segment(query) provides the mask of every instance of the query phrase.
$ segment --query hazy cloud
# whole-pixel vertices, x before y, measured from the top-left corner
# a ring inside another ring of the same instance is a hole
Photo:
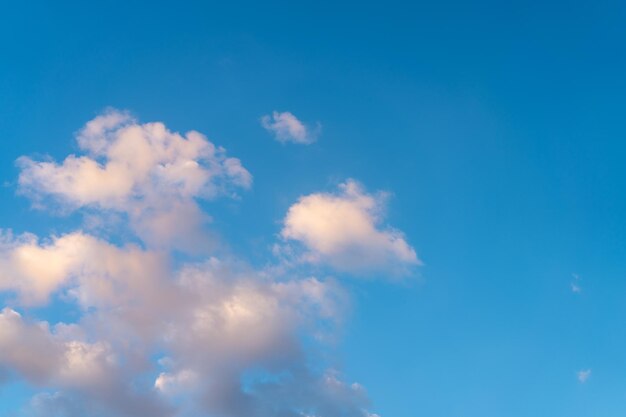
[[[582,292],[582,288],[580,284],[581,279],[580,278],[578,274],[572,274],[572,280],[570,283],[570,287],[572,292],[575,293],[580,293]]]
[[[585,369],[587,370],[582,370],[577,373],[577,377],[580,383],[584,383],[588,380],[591,375],[592,372],[591,369]]]
[[[261,123],[264,128],[273,134],[276,140],[283,143],[290,142],[300,144],[310,144],[315,142],[321,130],[321,124],[317,123],[313,129],[303,123],[295,116],[289,112],[279,112],[275,111],[270,115],[266,115],[261,118]]]

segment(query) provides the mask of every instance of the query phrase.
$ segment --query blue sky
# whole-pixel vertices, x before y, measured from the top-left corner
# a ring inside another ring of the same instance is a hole
[[[253,177],[252,186],[237,191],[237,198],[199,199],[197,204],[213,218],[208,232],[219,237],[219,256],[235,257],[258,271],[287,262],[271,247],[289,245],[283,233],[287,212],[304,196],[344,198],[340,187],[352,178],[362,185],[359,193],[378,199],[386,209],[378,230],[398,230],[424,265],[411,264],[409,273],[397,278],[391,257],[363,279],[331,255],[296,267],[291,273],[338,283],[351,300],[332,343],[312,348],[348,382],[357,382],[367,390],[369,412],[388,417],[589,416],[622,416],[626,411],[625,304],[626,173],[622,98],[626,97],[625,8],[617,2],[550,2],[326,3],[155,3],[151,2],[5,4],[0,25],[0,228],[46,237],[84,230],[116,245],[143,240],[123,233],[88,230],[84,209],[59,215],[57,208],[32,209],[33,199],[20,191],[18,157],[61,162],[68,154],[82,154],[74,137],[86,123],[111,108],[129,111],[139,123],[161,121],[173,132],[196,130],[240,160]],[[24,410],[34,393],[59,391],[53,382],[35,386],[13,371],[0,386],[0,416]],[[321,126],[313,144],[280,143],[260,120],[274,111],[291,113],[312,131]],[[72,321],[85,312],[57,294],[46,307],[23,307],[8,290],[3,302],[30,320]],[[200,257],[175,251],[174,262],[198,261]],[[592,370],[583,382],[578,372]]]

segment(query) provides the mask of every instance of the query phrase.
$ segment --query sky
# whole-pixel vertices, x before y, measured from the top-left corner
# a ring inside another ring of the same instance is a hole
[[[4,4],[0,16],[0,417],[430,417],[623,416],[626,412],[626,219],[626,130],[623,101],[626,96],[626,8],[621,2],[494,2],[194,2],[16,2]]]

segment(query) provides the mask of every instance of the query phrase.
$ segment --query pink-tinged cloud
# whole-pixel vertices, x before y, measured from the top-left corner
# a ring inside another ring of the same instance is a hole
[[[318,264],[327,264],[339,270],[361,274],[376,272],[385,272],[393,274],[402,274],[408,272],[410,268],[421,263],[414,250],[406,241],[403,232],[383,224],[385,198],[385,194],[368,194],[355,180],[349,180],[340,185],[337,193],[315,193],[301,197],[295,204],[290,207],[284,220],[281,235],[285,240],[298,242],[305,248],[300,259],[307,262]]]
[[[206,215],[196,200],[226,197],[251,185],[251,175],[240,163],[195,131],[182,135],[170,131],[161,123],[140,124],[125,112],[110,111],[87,123],[77,138],[82,155],[70,155],[60,163],[20,158],[20,192],[33,199],[36,207],[85,213],[85,224],[100,225],[98,230],[77,230],[44,238],[0,230],[0,292],[7,296],[11,305],[0,312],[0,369],[44,390],[33,397],[25,412],[30,416],[99,417],[193,417],[204,415],[231,417],[372,417],[366,392],[358,383],[347,383],[317,350],[328,342],[342,323],[350,299],[337,281],[317,279],[304,270],[285,272],[273,267],[256,269],[237,258],[220,259],[209,255],[180,256],[176,255],[201,241],[198,229]],[[379,202],[352,183],[346,183],[337,203],[345,215],[361,215],[361,219],[346,229],[351,235],[375,239],[360,249],[368,251],[387,251],[378,264],[400,256],[415,264],[418,258],[397,232],[375,226],[374,211]],[[330,257],[343,243],[332,236],[324,238],[311,232],[311,226],[292,207],[293,229],[315,250]],[[32,306],[63,306],[76,313],[73,323],[34,320]],[[118,222],[128,226],[121,234]],[[314,214],[324,210],[313,204]]]

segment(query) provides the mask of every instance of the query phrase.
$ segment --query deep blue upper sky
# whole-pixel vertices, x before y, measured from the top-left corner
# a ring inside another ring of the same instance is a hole
[[[356,302],[339,346],[342,371],[367,388],[377,413],[385,417],[622,416],[626,413],[626,216],[626,127],[624,115],[626,91],[626,7],[621,2],[387,2],[377,3],[295,2],[271,3],[183,2],[13,2],[0,10],[0,183],[0,227],[43,234],[67,231],[73,219],[51,219],[47,214],[30,210],[28,200],[15,195],[15,159],[22,155],[49,154],[58,159],[76,150],[73,133],[107,106],[130,110],[143,121],[160,120],[176,131],[199,130],[241,160],[254,176],[255,186],[238,201],[212,208],[216,228],[239,253],[261,263],[286,210],[299,196],[326,189],[347,178],[356,178],[370,190],[390,190],[388,222],[404,232],[424,263],[415,282],[395,284],[382,280],[362,281],[345,278]],[[259,117],[274,110],[291,111],[303,120],[321,122],[323,129],[318,142],[305,148],[278,144],[259,126]],[[9,405],[22,388],[0,386],[0,415]],[[580,276],[581,293],[571,292],[572,273]],[[589,379],[581,384],[576,372],[592,369]]]

